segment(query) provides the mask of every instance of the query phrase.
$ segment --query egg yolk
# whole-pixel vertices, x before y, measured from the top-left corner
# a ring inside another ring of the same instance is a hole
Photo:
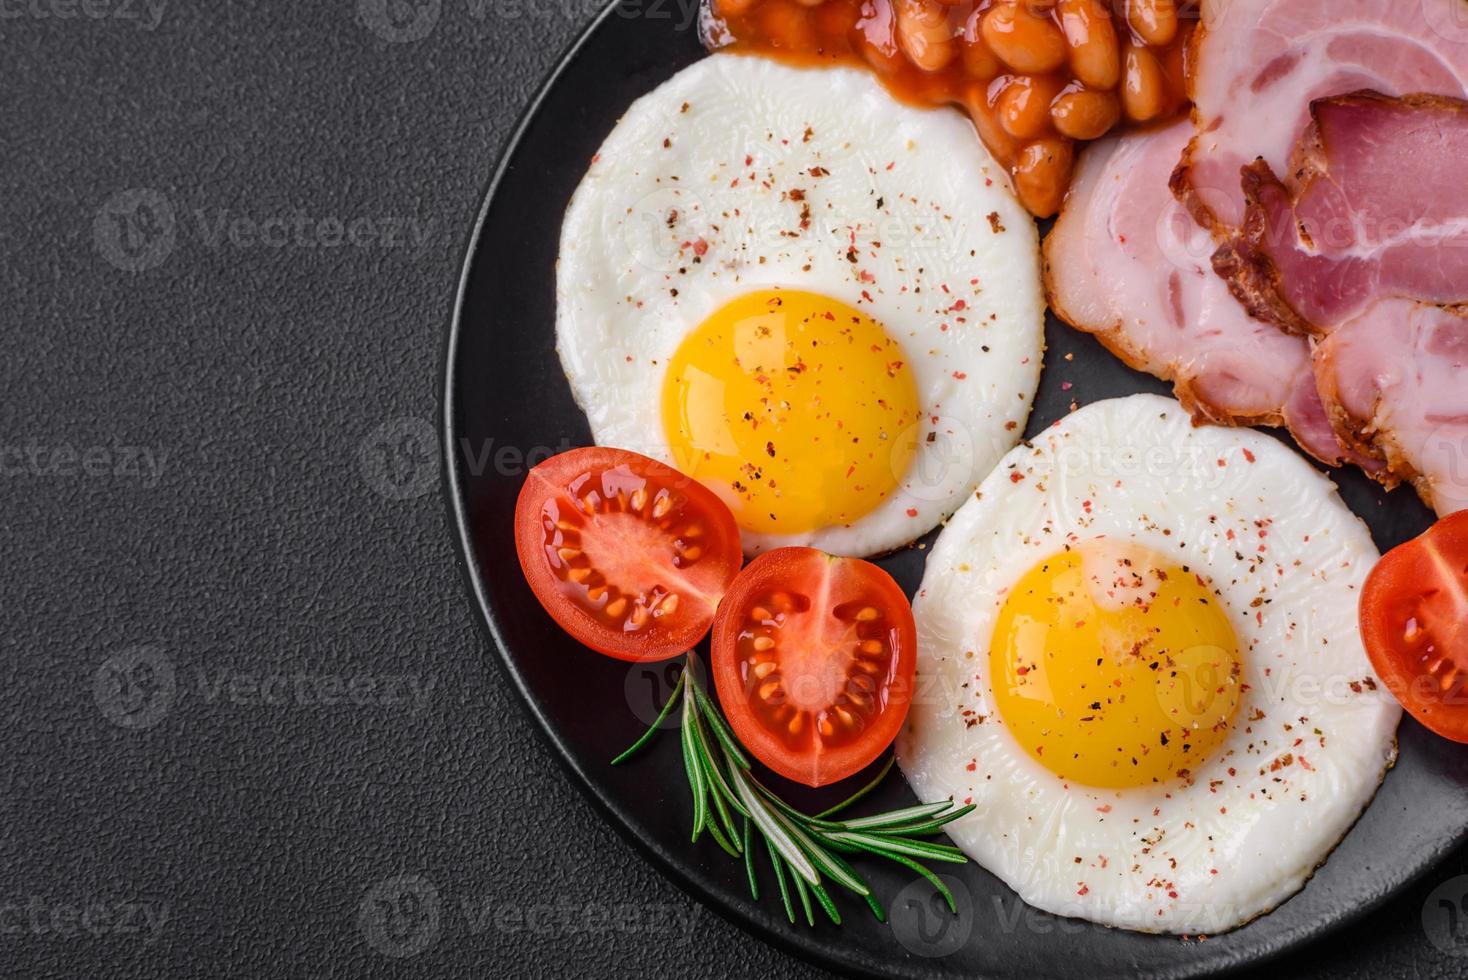
[[[1017,582],[1002,605],[990,646],[990,667],[997,704],[1004,725],[1029,755],[1064,780],[1096,787],[1128,788],[1188,778],[1225,740],[1241,697],[1242,664],[1238,642],[1225,608],[1200,577],[1141,546],[1098,538],[1040,562]]]
[[[754,532],[788,534],[850,524],[874,509],[898,486],[916,453],[920,411],[914,375],[902,348],[874,319],[837,300],[798,290],[765,290],[741,296],[715,312],[685,338],[668,366],[662,394],[662,418],[675,465],[713,489],[730,505],[740,526]]]

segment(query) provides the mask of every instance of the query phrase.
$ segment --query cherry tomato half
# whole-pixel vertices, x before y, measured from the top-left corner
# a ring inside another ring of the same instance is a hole
[[[699,642],[710,628],[717,606],[743,561],[739,531],[727,506],[701,484],[652,459],[622,450],[594,447],[559,454],[532,469],[516,503],[515,541],[523,572],[540,603],[562,628],[588,647],[628,662],[661,660],[681,654]]]
[[[814,549],[793,547],[774,550],[755,559],[739,574],[720,608],[714,625],[711,664],[720,703],[740,741],[764,764],[781,775],[816,788],[853,775],[878,757],[897,735],[911,701],[916,653],[916,632],[911,608],[903,592],[886,572],[863,560],[835,557]]]
[[[1362,639],[1374,667],[1403,708],[1430,730],[1457,742],[1468,742],[1468,511],[1444,517],[1423,535],[1388,552],[1370,573],[1363,589],[1359,610]]]

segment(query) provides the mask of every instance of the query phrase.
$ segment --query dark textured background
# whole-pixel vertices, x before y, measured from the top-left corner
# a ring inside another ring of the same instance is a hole
[[[522,712],[478,630],[454,557],[430,437],[437,414],[443,335],[480,194],[516,117],[560,52],[592,14],[593,0],[422,0],[385,19],[386,0],[194,4],[140,0],[0,0],[0,277],[0,694],[5,732],[0,764],[0,974],[23,976],[817,975],[696,906],[642,862],[568,782]],[[1443,916],[1431,891],[1468,870],[1463,852],[1357,928],[1287,959],[1287,976],[1465,977],[1468,964],[1429,941],[1422,919]],[[368,914],[375,888],[402,891],[397,875],[417,875],[412,891],[438,896],[437,929],[408,943],[385,939]],[[1460,900],[1468,878],[1443,892]]]

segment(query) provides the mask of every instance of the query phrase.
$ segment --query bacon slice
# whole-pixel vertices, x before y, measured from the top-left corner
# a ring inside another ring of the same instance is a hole
[[[1081,156],[1064,209],[1044,242],[1046,288],[1051,306],[1062,319],[1097,338],[1128,365],[1174,382],[1176,395],[1198,420],[1229,424],[1287,424],[1305,449],[1330,464],[1339,461],[1343,453],[1316,390],[1308,341],[1249,316],[1211,269],[1212,238],[1195,224],[1170,193],[1167,179],[1193,131],[1186,119],[1165,128],[1094,142]]]
[[[1357,444],[1383,456],[1392,472],[1412,481],[1419,494],[1440,516],[1468,508],[1468,383],[1468,310],[1418,303],[1404,299],[1384,299],[1334,329],[1315,349],[1315,368],[1321,392],[1338,428],[1350,435]]]
[[[1463,0],[1204,0],[1202,30],[1196,42],[1192,89],[1197,134],[1174,178],[1174,189],[1199,221],[1223,241],[1243,224],[1246,203],[1240,183],[1240,170],[1260,158],[1276,173],[1289,173],[1291,153],[1310,121],[1309,108],[1314,101],[1368,89],[1391,96],[1422,92],[1468,97],[1468,17]]]
[[[1447,176],[1468,157],[1468,102],[1434,96],[1391,98],[1364,93],[1315,103],[1312,123],[1301,142],[1292,190],[1261,160],[1245,170],[1244,185],[1248,207],[1243,236],[1221,247],[1213,264],[1249,309],[1290,329],[1321,333],[1361,314],[1381,297],[1404,297],[1441,305],[1468,301],[1468,201],[1461,182]]]

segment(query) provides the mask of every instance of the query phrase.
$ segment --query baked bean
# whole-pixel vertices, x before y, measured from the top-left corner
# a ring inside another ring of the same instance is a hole
[[[980,27],[983,40],[997,57],[1015,71],[1027,74],[1042,74],[1055,71],[1065,63],[1067,56],[1066,40],[1060,30],[1045,14],[1033,12],[1026,1],[1002,0],[985,13]]]
[[[965,26],[961,42],[961,53],[966,73],[971,78],[983,81],[992,80],[1003,72],[1003,66],[984,42],[981,33],[982,10],[975,10],[970,16]]]
[[[997,161],[1006,166],[1014,160],[1021,148],[1021,144],[1008,134],[1000,123],[988,96],[988,85],[980,82],[969,85],[965,91],[964,102],[982,142]]]
[[[783,46],[796,50],[805,50],[815,45],[815,33],[810,24],[805,9],[792,0],[763,0],[758,4],[756,16],[763,29],[771,36],[781,38]]]
[[[1178,13],[1175,0],[1127,0],[1127,17],[1129,25],[1139,38],[1150,46],[1161,47],[1171,43],[1178,31]]]
[[[1074,145],[1068,139],[1042,139],[1028,144],[1020,153],[1013,170],[1015,189],[1022,204],[1034,215],[1042,218],[1052,216],[1059,211],[1069,184],[1074,160]]]
[[[1121,53],[1112,19],[1105,5],[1099,0],[1060,0],[1057,11],[1069,50],[1069,62],[1072,74],[1088,88],[1095,90],[1107,90],[1117,86],[1121,73]]]
[[[946,8],[935,0],[897,0],[895,7],[897,41],[914,66],[928,72],[937,72],[947,66],[957,52],[952,29],[948,22]]]
[[[1146,122],[1157,118],[1165,110],[1168,100],[1166,80],[1162,69],[1154,54],[1147,48],[1129,44],[1126,51],[1124,76],[1122,87],[1122,104],[1126,117],[1133,122]]]
[[[1059,97],[1051,106],[1051,114],[1055,128],[1063,135],[1078,140],[1091,140],[1099,138],[1112,129],[1120,119],[1121,109],[1116,97],[1110,92],[1099,92],[1082,90],[1067,93]]]
[[[1021,140],[1031,140],[1046,134],[1050,126],[1051,104],[1065,87],[1064,79],[1054,76],[1015,76],[1006,84],[995,101],[995,111],[1000,123],[1009,134]]]

